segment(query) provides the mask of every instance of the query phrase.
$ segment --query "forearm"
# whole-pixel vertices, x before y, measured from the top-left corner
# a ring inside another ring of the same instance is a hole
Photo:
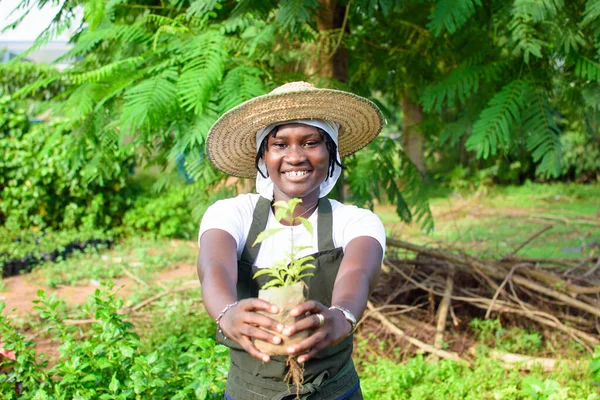
[[[371,278],[366,272],[359,269],[355,269],[345,273],[337,278],[332,296],[332,305],[342,307],[349,310],[357,319],[361,316],[365,309],[370,292],[371,282]]]
[[[340,266],[333,290],[332,299],[332,305],[339,306],[348,309],[358,319],[365,310],[369,296],[377,284],[379,279],[381,267],[382,251],[381,245],[374,239],[370,237],[360,237],[352,240],[347,246],[344,257]]]
[[[227,305],[237,301],[236,277],[232,277],[225,267],[217,265],[212,265],[204,269],[200,276],[204,306],[211,317],[216,318],[219,314]]]
[[[236,242],[231,235],[223,231],[216,229],[205,232],[202,236],[200,242],[200,250],[197,264],[199,276],[205,308],[211,317],[216,318],[225,307],[237,300],[237,292],[236,288],[237,276]]]

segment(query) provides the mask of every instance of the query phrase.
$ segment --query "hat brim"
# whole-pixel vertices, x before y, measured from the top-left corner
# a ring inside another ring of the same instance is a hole
[[[244,102],[225,113],[217,120],[208,133],[206,147],[207,155],[216,168],[230,175],[243,178],[252,178],[256,176],[255,160],[256,154],[256,134],[258,130],[274,123],[302,119],[317,119],[334,121],[340,124],[338,140],[338,150],[341,156],[349,155],[364,147],[376,137],[383,127],[383,118],[380,110],[373,102],[351,93],[337,90],[315,89],[263,95]]]

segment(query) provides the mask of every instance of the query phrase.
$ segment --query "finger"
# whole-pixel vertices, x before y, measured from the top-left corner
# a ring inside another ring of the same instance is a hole
[[[243,311],[254,311],[258,310],[267,312],[275,314],[279,312],[278,308],[273,304],[263,300],[257,298],[253,298],[249,299],[246,299],[239,302],[239,305]]]
[[[286,349],[289,354],[297,354],[306,352],[311,351],[315,348],[322,349],[330,344],[331,340],[327,340],[328,334],[323,330],[319,330],[315,332],[315,333],[299,343],[295,344],[291,346]]]
[[[318,329],[322,326],[320,318],[317,316],[321,313],[316,313],[318,314],[313,314],[298,321],[292,325],[286,327],[280,332],[287,336],[291,336],[298,332],[303,331],[309,329]]]
[[[276,344],[280,344],[282,341],[281,337],[272,334],[260,328],[249,325],[245,325],[241,330],[241,334],[248,337]]]
[[[318,313],[327,308],[320,303],[314,300],[310,300],[299,305],[294,308],[290,311],[290,315],[295,317],[299,316],[308,312],[311,314]]]
[[[247,324],[255,325],[267,329],[278,332],[282,331],[284,327],[281,323],[267,316],[254,312],[248,312],[243,315],[243,321]]]
[[[252,342],[249,337],[243,335],[239,342],[239,344],[243,347],[245,351],[253,357],[261,361],[265,362],[269,362],[270,358],[268,355],[261,352],[256,348]]]
[[[306,362],[312,358],[317,354],[323,349],[325,348],[325,346],[320,344],[319,344],[315,347],[311,348],[311,350],[305,354],[300,355],[297,360],[301,364]]]

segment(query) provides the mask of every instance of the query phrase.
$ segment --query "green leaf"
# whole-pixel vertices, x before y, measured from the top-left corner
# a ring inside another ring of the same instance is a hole
[[[523,128],[529,135],[526,141],[527,149],[532,152],[532,157],[535,162],[539,162],[537,173],[549,177],[559,177],[562,166],[562,146],[560,140],[560,131],[554,117],[554,111],[548,102],[547,95],[542,95],[538,89],[534,97],[530,99],[529,105],[523,112]]]
[[[276,276],[277,272],[271,268],[261,268],[253,275],[253,279],[254,279],[260,276],[267,275]]]
[[[111,381],[109,385],[109,390],[114,393],[116,393],[118,390],[120,386],[120,383],[116,376],[117,375],[116,372],[115,372],[112,377]]]
[[[429,17],[430,21],[427,26],[429,30],[433,31],[435,36],[439,36],[443,32],[444,28],[451,34],[454,34],[461,26],[465,24],[470,17],[474,14],[476,7],[482,5],[481,0],[438,0],[435,5],[432,13]]]
[[[473,132],[466,143],[467,149],[471,151],[477,151],[477,157],[486,159],[490,155],[495,155],[499,148],[504,150],[510,142],[510,137],[511,131],[515,125],[519,125],[521,121],[521,112],[524,107],[524,94],[528,91],[529,87],[526,82],[519,80],[515,80],[504,86],[490,101],[487,108],[482,111],[478,120],[473,126]]]
[[[259,243],[272,236],[278,232],[283,230],[286,228],[268,228],[270,229],[266,229],[259,234],[256,239],[252,246],[254,246]]]

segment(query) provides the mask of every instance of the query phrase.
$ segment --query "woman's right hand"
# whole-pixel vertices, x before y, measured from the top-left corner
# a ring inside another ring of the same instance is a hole
[[[219,325],[225,336],[241,345],[247,353],[261,361],[267,362],[271,359],[268,355],[261,352],[254,346],[253,339],[257,339],[276,344],[281,344],[281,338],[265,330],[266,329],[276,332],[281,332],[283,329],[283,325],[272,319],[256,311],[262,311],[273,314],[277,314],[278,310],[276,306],[266,301],[255,298],[240,300],[237,304],[226,311],[219,321]]]

